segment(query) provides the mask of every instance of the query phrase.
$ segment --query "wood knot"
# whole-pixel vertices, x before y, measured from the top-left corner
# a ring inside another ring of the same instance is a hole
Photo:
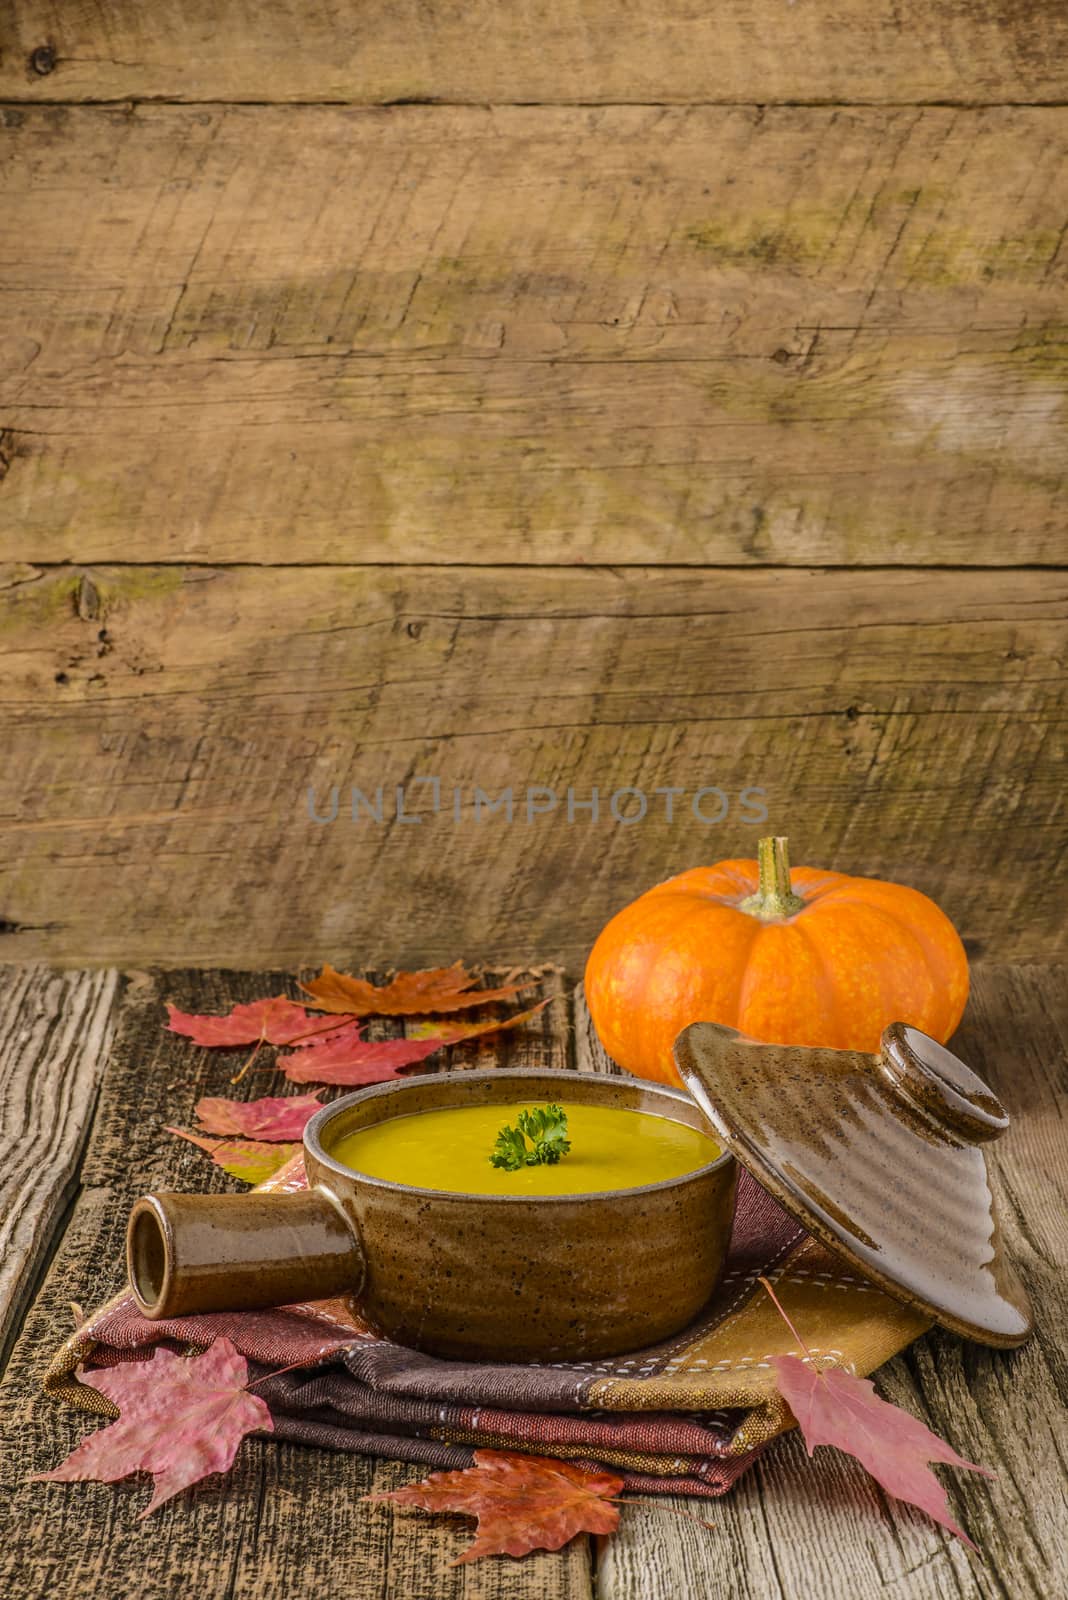
[[[75,597],[75,607],[77,616],[82,620],[87,621],[98,620],[100,613],[100,598],[99,594],[89,575],[83,575]]]
[[[29,67],[36,74],[42,76],[48,75],[55,69],[57,62],[56,50],[52,44],[47,43],[36,48],[29,57]]]

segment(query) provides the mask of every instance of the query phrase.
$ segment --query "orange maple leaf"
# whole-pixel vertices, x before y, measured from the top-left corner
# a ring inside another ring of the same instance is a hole
[[[407,1037],[413,1039],[436,1038],[442,1047],[448,1044],[463,1042],[496,1032],[509,1030],[521,1026],[535,1016],[549,1004],[552,997],[548,997],[529,1008],[512,1014],[503,1019],[481,1022],[466,1020],[439,1021],[427,1020],[409,1026]]]
[[[535,1549],[558,1550],[580,1532],[610,1534],[617,1528],[620,1510],[612,1502],[623,1489],[623,1479],[608,1472],[588,1470],[564,1461],[524,1454],[479,1450],[474,1453],[474,1465],[462,1470],[431,1473],[423,1482],[367,1498],[428,1510],[458,1512],[477,1518],[477,1536],[452,1565],[494,1554],[524,1555]]]
[[[211,1156],[214,1163],[231,1175],[251,1184],[259,1184],[278,1171],[304,1148],[300,1142],[263,1142],[244,1139],[227,1139],[207,1138],[195,1132],[169,1126],[165,1130],[197,1145]]]
[[[353,1016],[402,1015],[451,1012],[512,997],[530,984],[517,984],[494,989],[472,989],[478,976],[467,971],[459,960],[451,967],[397,973],[389,983],[378,987],[364,980],[340,973],[325,963],[320,976],[299,987],[310,997],[310,1004],[317,1010]]]

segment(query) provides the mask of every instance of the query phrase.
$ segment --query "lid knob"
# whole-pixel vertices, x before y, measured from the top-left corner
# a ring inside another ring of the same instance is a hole
[[[1000,1136],[1009,1126],[1009,1116],[993,1092],[950,1050],[913,1026],[895,1021],[883,1031],[879,1063],[897,1092],[944,1127],[949,1132],[968,1143],[981,1143]]]

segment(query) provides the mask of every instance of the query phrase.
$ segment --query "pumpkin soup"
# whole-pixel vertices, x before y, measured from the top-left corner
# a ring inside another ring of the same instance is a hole
[[[591,1104],[566,1103],[561,1109],[565,1116],[569,1149],[559,1160],[520,1165],[512,1170],[490,1164],[498,1136],[504,1125],[518,1125],[520,1116],[531,1111],[529,1103],[502,1103],[433,1110],[393,1118],[339,1137],[329,1148],[329,1155],[357,1173],[410,1186],[459,1193],[517,1196],[569,1195],[633,1188],[679,1178],[718,1159],[721,1150],[709,1136],[683,1123],[648,1113]]]

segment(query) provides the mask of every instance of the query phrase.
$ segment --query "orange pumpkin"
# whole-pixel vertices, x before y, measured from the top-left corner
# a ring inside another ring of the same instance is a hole
[[[697,1020],[722,1022],[762,1041],[875,1051],[887,1023],[904,1020],[944,1043],[959,1023],[969,991],[968,960],[956,929],[935,903],[917,890],[883,881],[802,867],[790,872],[786,838],[761,839],[758,860],[729,860],[684,872],[658,885],[621,910],[603,929],[589,956],[585,976],[587,1003],[599,1038],[612,1059],[633,1074],[677,1084],[671,1045],[683,1027]]]

